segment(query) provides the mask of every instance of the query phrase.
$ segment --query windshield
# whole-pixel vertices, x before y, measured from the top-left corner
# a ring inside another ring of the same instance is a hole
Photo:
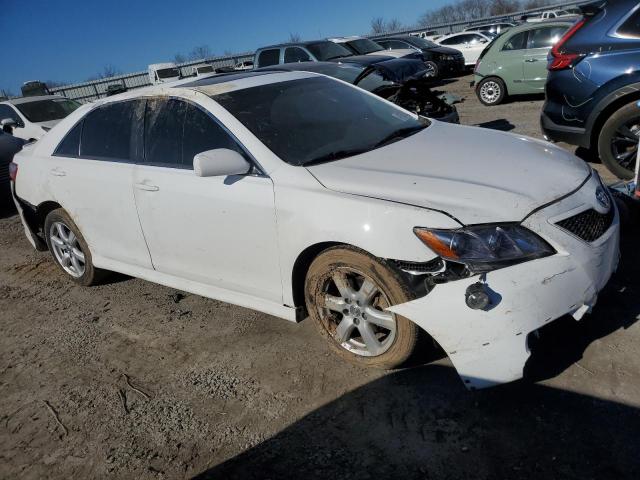
[[[384,50],[384,48],[375,42],[368,39],[358,39],[347,42],[357,53],[361,55],[365,55],[376,52]]]
[[[407,43],[408,42],[417,47],[422,49],[423,48],[436,48],[441,46],[437,44],[428,40],[418,37],[412,37],[407,39]]]
[[[157,70],[157,74],[159,79],[172,78],[179,77],[180,73],[178,69],[176,68],[168,68],[164,69],[161,69]]]
[[[337,160],[369,151],[422,130],[429,125],[428,121],[392,105],[358,88],[352,87],[326,77],[313,77],[263,85],[216,95],[212,97],[241,122],[264,144],[284,161],[292,165],[309,165]]]
[[[318,61],[324,61],[351,56],[352,54],[348,49],[338,44],[328,41],[324,42],[320,42],[306,45],[306,48],[315,56]]]
[[[201,67],[197,67],[197,70],[198,74],[209,73],[213,73],[214,71],[213,66],[205,66]]]
[[[41,100],[25,103],[15,104],[14,106],[31,122],[36,123],[62,119],[81,106],[80,103],[73,100],[59,98],[61,99],[53,99]]]

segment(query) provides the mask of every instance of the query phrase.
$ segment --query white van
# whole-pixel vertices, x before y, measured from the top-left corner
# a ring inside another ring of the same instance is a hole
[[[153,84],[157,84],[171,82],[181,79],[180,70],[174,62],[169,62],[165,63],[149,64],[148,70],[150,82]]]

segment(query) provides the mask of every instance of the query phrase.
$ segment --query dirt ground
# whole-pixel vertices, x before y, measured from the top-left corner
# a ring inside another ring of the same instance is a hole
[[[215,478],[450,479],[558,478],[569,479],[640,478],[640,266],[637,240],[627,234],[621,267],[592,314],[580,322],[562,318],[545,330],[527,367],[527,380],[487,390],[467,392],[447,360],[392,372],[360,369],[345,363],[331,353],[308,320],[297,325],[256,312],[121,276],[93,289],[75,286],[57,270],[48,254],[33,252],[11,207],[3,207],[0,222],[0,479],[136,478],[149,479]],[[492,108],[480,105],[463,77],[441,88],[466,98],[459,108],[462,123],[510,130],[539,137],[538,116],[543,100],[530,98]]]

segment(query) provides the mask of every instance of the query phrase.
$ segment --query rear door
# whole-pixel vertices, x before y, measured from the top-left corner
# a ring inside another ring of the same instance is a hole
[[[569,26],[545,26],[529,30],[527,49],[524,56],[524,82],[532,92],[543,92],[547,77],[547,56],[549,51],[555,43],[557,43],[567,30]]]
[[[159,272],[189,280],[282,303],[282,291],[277,243],[273,184],[270,178],[261,174],[209,177],[197,177],[193,170],[193,158],[197,153],[218,148],[233,149],[250,158],[232,135],[210,114],[196,105],[180,99],[157,98],[148,100],[146,105],[142,161],[135,172],[134,191],[139,215],[155,269]]]
[[[134,100],[107,104],[92,111],[73,127],[58,146],[51,157],[48,175],[50,188],[56,201],[67,211],[78,226],[92,251],[95,260],[106,259],[151,269],[151,263],[138,218],[132,188],[133,174],[135,167],[133,160],[132,124],[137,120],[142,102]]]

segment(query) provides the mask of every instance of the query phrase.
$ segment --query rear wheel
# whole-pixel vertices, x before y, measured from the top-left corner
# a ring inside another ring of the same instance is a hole
[[[504,83],[500,78],[494,77],[489,77],[482,80],[477,86],[476,93],[479,100],[486,106],[493,106],[502,103],[506,96],[506,87]]]
[[[93,267],[91,253],[85,240],[75,224],[63,209],[57,209],[50,212],[45,219],[44,231],[47,245],[57,265],[75,282],[81,285],[88,286],[95,284],[103,277],[104,271],[97,269]]]
[[[426,61],[425,63],[424,61],[425,68],[425,72],[424,77],[434,79],[438,77],[439,75],[439,70],[438,66],[435,62],[431,61]]]
[[[414,352],[419,338],[419,327],[407,319],[384,309],[390,306],[410,301],[414,296],[400,276],[386,263],[360,250],[350,247],[336,247],[327,250],[317,257],[311,265],[305,283],[305,296],[307,309],[317,328],[338,354],[356,364],[384,368],[395,368],[406,362]]]
[[[640,133],[640,108],[637,99],[616,111],[606,122],[599,135],[598,142],[598,153],[604,165],[615,175],[619,178],[628,180],[634,178],[638,149],[638,140]]]

